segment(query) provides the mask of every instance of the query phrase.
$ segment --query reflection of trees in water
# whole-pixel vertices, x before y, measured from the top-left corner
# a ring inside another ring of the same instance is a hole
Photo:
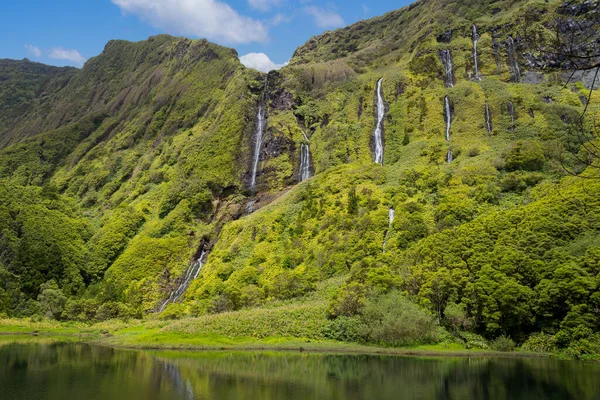
[[[204,382],[194,388],[202,397],[235,399],[239,398],[336,399],[356,398],[401,399],[421,398],[426,399],[593,399],[599,392],[593,373],[576,364],[543,359],[449,359],[358,356],[333,356],[288,354],[206,353],[192,357],[179,359],[177,363],[192,382]],[[594,365],[595,373],[600,372],[600,368]]]
[[[132,398],[157,399],[299,399],[444,399],[598,399],[600,391],[596,378],[600,370],[600,365],[540,359],[467,359],[324,355],[300,353],[198,352],[194,353],[126,351],[78,344],[55,345],[41,344],[37,345],[12,345],[0,347],[0,387],[18,394],[25,386],[45,385],[49,399],[61,399],[67,387],[72,398],[101,399],[127,399]],[[94,397],[84,396],[94,387]]]

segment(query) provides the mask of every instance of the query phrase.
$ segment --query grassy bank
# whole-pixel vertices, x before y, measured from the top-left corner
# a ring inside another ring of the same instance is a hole
[[[174,322],[164,321],[131,321],[127,323],[120,321],[108,321],[94,324],[74,323],[60,323],[53,321],[42,321],[36,322],[24,319],[0,319],[0,344],[33,340],[66,341],[76,341],[120,348],[179,350],[245,350],[264,351],[268,350],[352,354],[372,354],[410,356],[482,357],[547,357],[548,354],[524,352],[499,352],[488,350],[467,349],[459,344],[441,344],[394,348],[305,338],[268,336],[269,337],[230,336],[202,333],[188,333],[194,329],[200,329],[200,323],[206,322],[199,318]]]

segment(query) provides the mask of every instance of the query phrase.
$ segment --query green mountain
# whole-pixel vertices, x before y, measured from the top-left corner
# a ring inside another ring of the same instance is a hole
[[[89,60],[81,70],[50,67],[25,61],[0,60],[0,313],[15,317],[43,315],[62,320],[98,320],[158,315],[163,318],[201,317],[191,321],[209,332],[262,337],[275,335],[400,344],[458,341],[469,346],[485,346],[484,339],[508,336],[530,349],[568,348],[575,355],[600,352],[600,184],[593,150],[597,144],[600,92],[594,89],[593,70],[577,67],[561,43],[576,40],[579,50],[597,50],[598,2],[565,3],[555,0],[452,1],[421,0],[406,8],[315,37],[297,49],[288,67],[267,75],[242,67],[235,51],[206,42],[160,35],[141,42],[110,41],[101,55]]]

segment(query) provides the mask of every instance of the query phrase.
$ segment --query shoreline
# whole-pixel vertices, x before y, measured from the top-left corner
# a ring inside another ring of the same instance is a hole
[[[63,334],[40,330],[36,332],[14,332],[0,331],[0,337],[4,338],[17,337],[26,340],[39,338],[69,341],[76,341],[87,344],[126,350],[155,351],[211,352],[271,352],[349,355],[392,356],[405,357],[460,358],[523,358],[530,359],[537,358],[544,359],[557,357],[553,353],[539,353],[515,351],[511,352],[501,352],[490,350],[449,349],[403,348],[392,348],[341,342],[332,342],[328,343],[316,342],[297,343],[293,341],[289,343],[267,343],[259,340],[255,343],[232,345],[195,345],[172,343],[157,344],[145,343],[128,344],[113,340],[116,336],[108,335],[97,335],[90,333]],[[295,339],[299,342],[302,339]]]

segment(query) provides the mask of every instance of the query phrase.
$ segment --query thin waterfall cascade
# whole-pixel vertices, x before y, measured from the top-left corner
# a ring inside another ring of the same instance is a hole
[[[168,304],[175,303],[181,298],[186,291],[193,280],[197,279],[200,273],[205,262],[206,252],[205,250],[202,250],[200,257],[195,261],[189,265],[178,286],[174,291],[172,291],[168,299],[163,303],[159,309],[159,312],[162,312]]]
[[[515,128],[516,114],[515,108],[513,102],[509,102],[507,106],[507,110],[509,114],[511,117],[511,123],[510,130],[513,131],[514,131]]]
[[[446,139],[449,143],[450,141],[450,134],[452,118],[452,112],[449,98],[447,95],[444,99],[444,117],[446,124]]]
[[[492,119],[490,107],[488,102],[486,100],[485,107],[485,123],[488,136],[491,136],[492,130],[493,128],[492,123]]]
[[[311,177],[310,164],[310,149],[308,144],[301,144],[300,151],[300,156],[301,154],[300,160],[299,177],[299,181],[302,182],[309,179]]]
[[[300,128],[306,143],[301,144],[300,149],[300,158],[299,177],[299,182],[302,182],[312,177],[311,166],[311,162],[310,147],[309,143],[310,141],[306,133],[302,128],[297,118],[296,119],[297,123]]]
[[[257,115],[257,123],[255,137],[255,144],[253,162],[251,182],[251,189],[254,189],[256,185],[256,179],[259,161],[260,161],[260,153],[261,151],[264,132],[265,118],[262,105],[259,105]]]
[[[388,229],[385,235],[383,246],[383,253],[385,253],[385,248],[386,248],[389,235],[392,229],[393,224],[395,217],[395,209],[391,206],[388,212],[388,221],[389,219]]]
[[[254,149],[251,180],[250,185],[252,190],[255,188],[259,162],[260,162],[260,157],[263,141],[264,134],[266,127],[266,103],[265,98],[267,91],[268,79],[266,79],[265,84],[259,105],[257,113],[257,118],[254,145]]]
[[[500,55],[500,45],[495,36],[493,36],[492,41],[492,46],[496,68],[496,74],[500,74],[503,68],[503,66],[502,59]]]
[[[450,134],[452,118],[453,117],[452,113],[452,109],[448,95],[444,97],[444,117],[446,124],[446,140],[450,143]],[[453,155],[451,150],[449,149],[447,153],[446,159],[449,164],[453,161]]]
[[[511,78],[514,82],[518,82],[521,77],[521,71],[518,62],[517,58],[516,47],[513,37],[509,35],[507,42],[508,62]]]
[[[453,63],[452,54],[450,50],[440,50],[439,53],[440,60],[444,66],[445,72],[444,80],[445,82],[445,87],[449,88],[454,87],[455,79],[454,80]]]
[[[473,48],[474,68],[474,78],[476,81],[480,81],[481,79],[479,76],[478,52],[478,51],[477,47],[479,39],[479,35],[477,31],[477,26],[473,24],[472,29]]]
[[[385,104],[383,99],[382,90],[382,85],[383,77],[377,83],[377,92],[376,96],[377,100],[377,115],[376,126],[373,134],[374,140],[374,156],[373,158],[374,162],[383,165],[383,157],[384,153],[383,136],[384,123],[385,111]]]

